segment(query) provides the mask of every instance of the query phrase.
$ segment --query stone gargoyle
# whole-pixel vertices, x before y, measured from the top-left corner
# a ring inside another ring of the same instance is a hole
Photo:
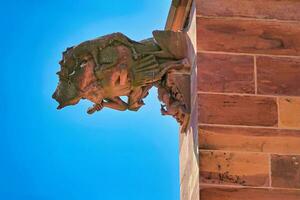
[[[148,95],[148,91],[154,86],[158,88],[158,98],[162,102],[161,111],[163,115],[172,115],[183,126],[187,126],[190,110],[189,94],[190,88],[189,82],[190,66],[187,56],[188,37],[186,33],[182,32],[164,31],[153,31],[154,38],[152,38],[138,42],[132,40],[121,33],[114,33],[81,43],[81,44],[69,48],[63,53],[63,57],[60,63],[61,68],[58,73],[59,79],[59,83],[52,97],[59,103],[58,110],[69,105],[75,105],[82,99],[87,99],[95,104],[86,111],[91,114],[106,107],[122,111],[126,110],[137,111],[140,107],[144,105],[143,99]],[[127,102],[121,99],[122,95],[128,97]]]

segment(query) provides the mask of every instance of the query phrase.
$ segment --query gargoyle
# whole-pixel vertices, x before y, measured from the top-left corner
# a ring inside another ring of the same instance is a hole
[[[174,116],[182,126],[186,126],[189,119],[190,108],[189,95],[189,83],[190,65],[186,55],[188,38],[187,34],[183,32],[161,31],[153,31],[154,38],[152,38],[138,42],[132,40],[120,33],[115,33],[84,42],[76,46],[70,47],[63,53],[63,57],[60,62],[61,70],[57,73],[59,77],[59,83],[52,97],[59,103],[58,110],[69,105],[75,105],[82,99],[87,99],[95,104],[86,111],[91,114],[106,107],[122,111],[126,110],[137,111],[140,107],[144,105],[143,99],[148,95],[148,91],[154,86],[158,88],[158,94],[159,100],[163,102],[161,109],[162,114]],[[122,95],[129,98],[126,102],[121,99]]]

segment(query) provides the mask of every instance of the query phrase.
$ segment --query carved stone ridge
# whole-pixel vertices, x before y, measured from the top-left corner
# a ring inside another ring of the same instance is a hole
[[[161,109],[162,115],[171,115],[179,122],[182,127],[182,131],[184,131],[189,121],[190,111],[190,63],[187,57],[189,37],[185,32],[161,31],[153,31],[153,38],[148,39],[137,42],[130,39],[121,33],[115,33],[84,42],[78,45],[69,48],[63,53],[63,57],[60,63],[61,68],[58,73],[59,79],[59,83],[52,97],[59,103],[58,109],[71,105],[75,105],[82,99],[87,99],[95,104],[87,111],[90,115],[106,107],[122,111],[126,110],[137,111],[140,107],[144,105],[143,99],[148,95],[148,91],[154,86],[158,88],[158,98],[162,102]],[[122,101],[121,96],[129,97],[127,101]]]

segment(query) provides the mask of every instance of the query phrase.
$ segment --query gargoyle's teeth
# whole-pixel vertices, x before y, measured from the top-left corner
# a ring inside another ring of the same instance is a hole
[[[73,72],[69,74],[69,76],[73,76],[75,73],[75,69]]]

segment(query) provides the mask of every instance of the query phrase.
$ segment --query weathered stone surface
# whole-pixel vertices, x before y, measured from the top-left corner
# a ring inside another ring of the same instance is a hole
[[[213,94],[199,94],[198,98],[199,100],[199,123],[215,124],[238,125],[261,126],[277,126],[277,109],[276,98],[269,97],[253,96],[226,95]]]
[[[242,53],[267,54],[274,55],[300,55],[300,28],[299,23],[293,22],[282,23],[273,21],[242,20],[234,19],[215,19],[199,18],[198,16],[197,23],[197,29],[198,51],[204,50],[209,51],[220,51]]]
[[[300,200],[300,39],[300,1],[296,0],[196,0],[197,10],[198,89],[199,115],[199,132],[200,168],[201,200]]]
[[[196,48],[196,17],[195,12],[196,10],[194,1],[190,13],[190,18],[191,20],[188,26],[189,27],[187,32],[190,38],[191,42],[188,48],[188,56],[189,60],[192,65],[191,70],[191,76],[189,84],[191,88],[190,100],[191,104],[191,111],[190,118],[188,126],[186,133],[180,134],[180,199],[185,200],[199,200],[200,196],[199,183],[199,168],[198,157],[199,159],[198,150],[198,138],[197,99],[197,78],[196,69],[197,71],[196,62],[197,55],[196,53],[197,49]]]
[[[292,190],[270,189],[261,189],[239,188],[204,188],[202,189],[201,190],[201,195],[200,199],[203,200],[299,200],[300,198],[300,191],[298,190]]]
[[[200,188],[199,177],[199,173],[198,175],[198,181],[194,186],[193,191],[192,189],[191,200],[199,200],[200,196]]]
[[[257,77],[258,93],[263,94],[268,94],[296,96],[300,96],[300,58],[293,58],[271,57],[262,57],[258,56],[257,59]]]
[[[284,97],[280,97],[279,100],[279,126],[285,128],[300,128],[300,98]]]
[[[172,115],[182,127],[182,133],[187,127],[190,110],[190,70],[191,64],[188,59],[188,48],[192,48],[187,33],[182,31],[153,31],[153,38],[137,42],[130,39],[122,33],[114,33],[83,42],[78,45],[69,48],[63,53],[63,57],[59,64],[62,67],[58,73],[59,79],[59,83],[57,88],[52,97],[59,103],[58,109],[77,104],[82,99],[86,99],[92,102],[93,106],[86,111],[90,114],[101,110],[105,107],[121,111],[129,110],[132,111],[138,111],[144,104],[143,99],[148,95],[148,91],[155,85],[158,89],[158,98],[162,102],[161,111],[162,115]],[[120,97],[128,97],[126,102]]]
[[[238,0],[197,0],[197,11],[198,15],[211,16],[237,17],[250,18],[268,19],[291,20],[296,20],[300,21],[300,2],[296,0],[242,0],[244,1]]]
[[[227,127],[205,126],[201,125],[198,132],[199,134],[199,149],[216,150],[240,151],[257,152],[273,153],[284,154],[300,154],[300,130],[268,129],[270,128],[251,128],[231,127]]]
[[[221,92],[247,93],[254,93],[254,58],[251,56],[239,56],[219,54],[213,54],[199,53],[197,61],[198,61],[198,87],[200,91]]]
[[[300,188],[300,156],[286,155],[272,155],[271,165],[272,173],[272,186],[274,187],[289,188]],[[299,198],[300,200],[300,195]]]
[[[240,153],[213,151],[200,151],[200,179],[202,183],[227,184],[231,184],[247,186],[269,186],[269,158],[267,154],[249,153]]]

